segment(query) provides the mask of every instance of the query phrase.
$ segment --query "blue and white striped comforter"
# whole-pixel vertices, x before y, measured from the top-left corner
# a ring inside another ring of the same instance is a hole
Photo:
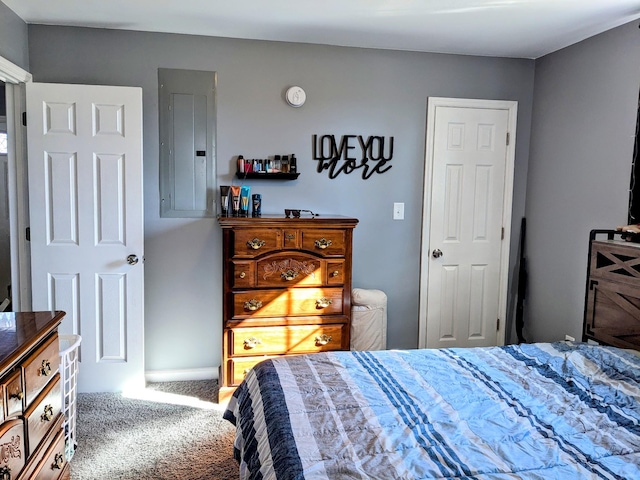
[[[235,392],[223,417],[236,424],[235,455],[240,464],[240,479],[447,479],[458,478],[489,479],[640,479],[640,358],[618,348],[560,343],[465,349],[322,353],[267,360],[257,365]]]

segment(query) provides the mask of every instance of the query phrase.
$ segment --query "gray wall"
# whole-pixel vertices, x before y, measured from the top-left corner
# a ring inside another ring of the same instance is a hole
[[[11,62],[28,71],[29,62],[28,61],[28,29],[26,23],[4,4],[0,0],[0,55]]]
[[[217,184],[231,184],[236,154],[255,159],[278,153],[296,153],[301,176],[296,182],[251,181],[252,192],[263,194],[263,213],[281,213],[284,208],[297,208],[356,217],[361,221],[354,234],[354,287],[382,289],[388,296],[388,347],[395,348],[417,347],[420,237],[427,96],[515,100],[519,101],[513,231],[517,234],[524,207],[534,75],[534,61],[416,53],[95,29],[29,26],[30,71],[35,81],[139,86],[143,87],[144,127],[145,280],[146,370],[185,369],[219,365],[221,328],[221,233],[215,219],[196,220],[159,218],[157,72],[159,67],[218,71],[217,110]],[[357,172],[330,180],[326,173],[317,173],[311,155],[312,134],[394,136],[395,148],[391,171],[364,181]],[[286,105],[282,95],[289,85],[301,85],[307,92],[307,103],[297,110]],[[392,202],[405,202],[405,221],[392,221]]]
[[[607,229],[626,224],[629,187],[640,79],[640,35],[636,21],[536,60],[534,109],[526,207],[528,227],[527,244],[530,272],[527,324],[528,340],[545,341],[564,339],[565,334],[581,339],[584,307],[589,233],[591,229]]]

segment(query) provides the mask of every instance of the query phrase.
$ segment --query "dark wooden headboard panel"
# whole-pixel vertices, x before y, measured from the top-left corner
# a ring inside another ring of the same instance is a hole
[[[591,340],[604,344],[640,350],[640,243],[635,243],[636,238],[626,233],[613,230],[593,230],[590,234],[586,292],[583,332],[583,341]]]

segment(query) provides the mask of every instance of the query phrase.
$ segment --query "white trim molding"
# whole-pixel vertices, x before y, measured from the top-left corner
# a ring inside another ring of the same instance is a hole
[[[169,370],[154,370],[145,372],[145,381],[150,382],[188,381],[219,379],[218,378],[218,367],[208,367],[206,368],[183,369]]]
[[[9,172],[8,187],[10,218],[12,298],[12,308],[16,311],[31,311],[30,247],[25,236],[25,231],[29,224],[28,209],[28,193],[26,163],[27,154],[26,147],[26,130],[22,123],[22,113],[26,111],[25,96],[25,84],[32,82],[32,75],[0,55],[0,81],[4,81],[6,85],[7,114],[8,166]]]
[[[0,80],[6,83],[11,83],[15,84],[22,83],[27,83],[32,81],[32,75],[28,72],[3,57],[0,56]]]

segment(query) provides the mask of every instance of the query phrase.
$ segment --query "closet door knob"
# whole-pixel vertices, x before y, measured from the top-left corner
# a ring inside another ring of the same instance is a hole
[[[443,254],[443,252],[439,249],[434,249],[432,253],[433,258],[440,258]]]

